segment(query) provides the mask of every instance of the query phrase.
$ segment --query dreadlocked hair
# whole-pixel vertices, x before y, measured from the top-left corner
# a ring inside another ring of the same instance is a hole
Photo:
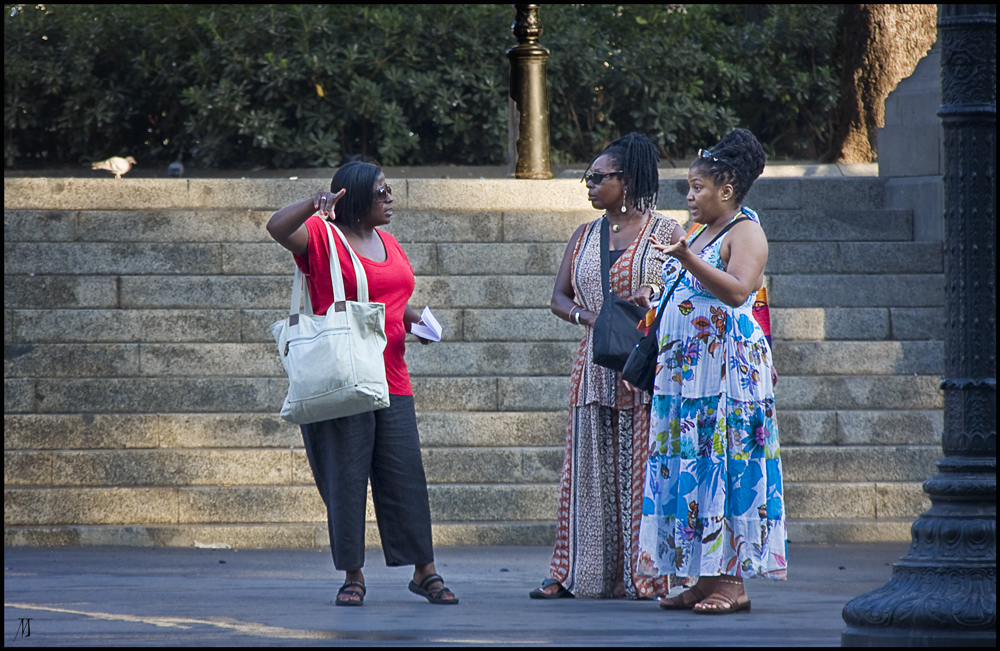
[[[706,170],[710,174],[717,185],[732,184],[734,191],[734,199],[737,204],[741,203],[750,189],[765,167],[766,157],[762,147],[754,135],[748,129],[735,129],[728,134],[706,154],[699,156],[691,166]]]
[[[659,151],[655,144],[645,135],[634,132],[613,141],[598,154],[588,167],[588,172],[598,157],[608,155],[623,172],[622,176],[627,187],[627,201],[633,204],[637,211],[643,212],[647,209],[655,209],[659,183],[658,173]]]

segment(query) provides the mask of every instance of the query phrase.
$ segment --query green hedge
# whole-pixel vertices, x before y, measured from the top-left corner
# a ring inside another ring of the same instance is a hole
[[[128,153],[144,161],[173,160],[182,149],[186,160],[202,167],[268,167],[333,166],[352,155],[369,155],[388,165],[503,164],[507,147],[507,49],[515,43],[509,29],[515,12],[507,5],[4,5],[5,167],[72,164]],[[749,20],[744,5],[542,5],[543,45],[549,48],[548,75],[552,159],[557,163],[589,160],[608,140],[634,129],[650,135],[668,158],[682,158],[739,125],[753,129],[772,155],[810,159],[826,148],[832,131],[830,117],[837,102],[836,5],[768,5],[763,20]]]

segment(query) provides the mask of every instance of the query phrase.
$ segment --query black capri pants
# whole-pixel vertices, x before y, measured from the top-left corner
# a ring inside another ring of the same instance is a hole
[[[387,566],[423,565],[434,561],[427,486],[420,451],[413,396],[390,395],[390,407],[342,418],[301,425],[306,452],[318,488],[327,509],[329,533],[334,564],[337,570],[352,571],[364,567],[365,519],[367,484],[370,477],[376,519]]]

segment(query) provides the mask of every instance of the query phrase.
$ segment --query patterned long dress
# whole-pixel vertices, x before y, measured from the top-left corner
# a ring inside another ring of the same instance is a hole
[[[664,310],[659,330],[660,350],[653,394],[639,543],[641,576],[691,578],[725,574],[744,577],[758,576],[782,580],[786,574],[786,537],[781,464],[771,376],[771,349],[752,313],[754,295],[736,309],[719,301],[692,276],[686,273]],[[723,270],[720,252],[725,235],[700,253],[703,260]],[[680,268],[673,259],[663,265],[663,279],[670,288]],[[759,222],[756,213],[744,207],[741,215]]]
[[[616,581],[622,578],[625,596],[633,599],[667,593],[666,580],[636,577],[635,572],[638,558],[636,544],[642,500],[642,481],[646,463],[646,443],[649,425],[649,393],[629,390],[616,372],[592,363],[592,329],[588,327],[579,347],[572,372],[569,417],[557,515],[556,541],[549,574],[578,597],[613,598]],[[661,284],[660,269],[666,256],[649,246],[649,236],[655,233],[659,241],[667,243],[677,222],[653,212],[637,238],[610,268],[610,289],[620,296],[628,296],[650,281]],[[600,219],[585,226],[573,254],[572,285],[578,305],[598,313],[603,303],[600,254]]]

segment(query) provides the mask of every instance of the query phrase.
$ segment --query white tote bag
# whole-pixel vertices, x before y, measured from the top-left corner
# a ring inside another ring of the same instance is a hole
[[[277,343],[280,358],[289,380],[288,393],[280,413],[282,419],[297,424],[313,423],[388,407],[389,397],[383,355],[387,342],[385,331],[385,306],[381,303],[370,303],[366,274],[359,259],[337,227],[325,222],[330,250],[330,267],[334,296],[334,302],[323,317],[314,314],[304,276],[296,264],[289,318],[271,324],[271,331]],[[341,269],[333,236],[334,229],[348,251],[354,266],[357,285],[357,301],[346,301]],[[300,301],[305,287],[305,312],[300,314]]]

